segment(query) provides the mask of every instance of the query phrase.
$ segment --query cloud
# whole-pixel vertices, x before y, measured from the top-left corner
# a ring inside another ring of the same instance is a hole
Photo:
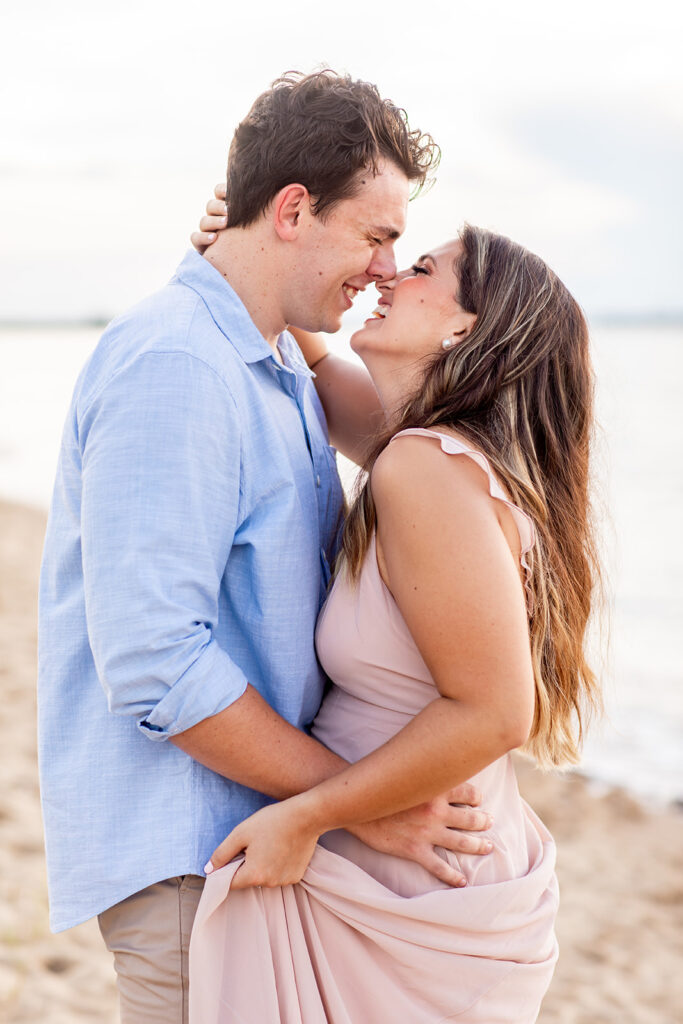
[[[309,68],[325,62],[371,80],[409,110],[411,121],[433,132],[445,156],[436,190],[414,204],[406,246],[431,245],[465,218],[503,230],[539,251],[565,276],[589,307],[677,305],[681,272],[680,198],[683,73],[675,29],[681,15],[662,0],[650,0],[646,18],[636,4],[579,0],[567,7],[527,0],[516,5],[435,0],[424,10],[399,0],[374,23],[326,17],[314,0],[232,6],[213,0],[195,6],[158,0],[125,0],[105,10],[84,0],[30,1],[7,12],[0,48],[0,129],[5,157],[0,169],[0,257],[13,285],[4,289],[0,316],[32,311],[37,280],[44,282],[44,308],[71,315],[100,302],[107,313],[140,287],[156,286],[159,267],[177,262],[213,184],[223,172],[229,137],[257,93],[287,66]]]

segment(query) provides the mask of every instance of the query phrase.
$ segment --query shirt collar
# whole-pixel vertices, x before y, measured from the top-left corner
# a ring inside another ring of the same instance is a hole
[[[316,376],[307,365],[300,349],[294,337],[287,330],[279,336],[278,343],[278,347],[283,359],[285,365],[292,370],[299,376],[312,377]]]
[[[211,263],[194,250],[189,250],[178,269],[172,283],[177,280],[196,292],[202,299],[219,329],[235,348],[246,363],[253,363],[274,356],[271,348],[254,323],[240,298],[221,274]]]

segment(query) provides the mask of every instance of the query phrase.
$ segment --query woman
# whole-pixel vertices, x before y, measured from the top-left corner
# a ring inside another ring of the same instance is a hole
[[[433,1022],[453,1019],[470,1024],[534,1022],[557,956],[553,927],[557,901],[552,837],[519,795],[509,752],[522,746],[544,766],[576,762],[582,707],[599,704],[596,680],[586,663],[583,646],[595,566],[587,497],[592,381],[586,324],[576,302],[540,259],[503,237],[466,225],[459,239],[441,246],[381,288],[380,306],[350,342],[370,371],[387,420],[365,464],[368,474],[348,515],[340,568],[318,624],[316,640],[320,659],[333,683],[313,726],[316,737],[351,762],[350,768],[299,796],[265,808],[238,826],[213,855],[192,938],[190,1007],[197,1024],[220,1022]],[[455,889],[414,863],[372,851],[344,828],[416,805],[465,779],[475,782],[495,820],[488,857],[443,855],[444,866],[458,867],[468,884]]]

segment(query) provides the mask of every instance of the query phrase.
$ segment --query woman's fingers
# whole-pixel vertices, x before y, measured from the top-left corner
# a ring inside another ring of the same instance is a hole
[[[207,247],[215,241],[216,235],[213,233],[208,233],[200,231],[196,231],[191,234],[190,239],[192,246],[201,254],[203,254]]]
[[[199,230],[193,232],[190,237],[191,244],[201,255],[216,240],[217,234],[227,226],[227,206],[225,202],[225,184],[215,186],[215,198],[209,200],[206,205],[206,213],[199,222]]]
[[[226,196],[226,190],[227,186],[225,181],[216,184],[214,188],[214,194],[217,200],[225,200]]]
[[[213,232],[218,231],[226,227],[227,221],[227,217],[224,215],[210,215],[206,214],[200,219],[199,226],[200,231],[205,232]]]
[[[303,876],[310,858],[311,854],[307,853],[303,858],[296,858],[291,863],[286,856],[281,862],[274,863],[271,857],[264,859],[261,854],[251,855],[248,846],[243,863],[237,869],[231,883],[231,889],[243,889],[251,887],[264,887],[269,888],[294,884],[300,881]]]
[[[480,836],[470,832],[462,832],[453,827],[447,827],[437,845],[453,853],[464,853],[478,855],[486,855],[492,851],[493,845],[490,839],[484,836]]]
[[[256,886],[260,887],[259,883],[255,882],[250,876],[246,860],[236,870],[230,883],[230,890],[237,890]]]
[[[465,806],[450,804],[448,810],[446,817],[446,823],[448,828],[453,828],[471,832],[485,831],[491,828],[493,824],[493,819],[486,811],[475,809],[469,806]]]
[[[447,793],[447,798],[450,803],[468,805],[474,807],[480,805],[482,799],[481,792],[469,782],[465,782],[455,787]]]
[[[242,836],[240,828],[238,825],[216,849],[211,856],[205,867],[205,871],[208,875],[214,870],[221,868],[231,861],[234,857],[243,852],[245,848],[245,840]]]
[[[444,883],[453,887],[463,887],[467,884],[464,876],[459,870],[448,863],[432,850],[421,862],[431,874]]]
[[[193,246],[198,252],[203,253],[207,247],[215,241],[218,232],[226,226],[227,220],[226,216],[206,215],[201,218],[198,231],[193,232],[190,237],[191,242]]]
[[[206,205],[206,215],[213,216],[225,217],[227,213],[227,205],[224,200],[214,199],[210,199]]]
[[[451,852],[464,854],[481,855],[485,855],[492,852],[493,848],[493,844],[491,840],[487,838],[474,835],[470,833],[461,833],[456,830],[452,830],[450,835],[448,848]]]
[[[224,866],[240,854],[244,854],[244,862],[236,869],[231,886],[237,890],[253,886],[285,886],[300,881],[312,856],[319,833],[301,827],[300,817],[292,813],[292,808],[297,806],[294,799],[275,804],[263,808],[237,826],[215,850],[205,868],[207,874]]]

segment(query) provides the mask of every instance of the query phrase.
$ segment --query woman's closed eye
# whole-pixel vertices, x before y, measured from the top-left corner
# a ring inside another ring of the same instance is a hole
[[[416,264],[411,267],[412,272],[416,274],[428,274],[429,272],[425,266]]]

